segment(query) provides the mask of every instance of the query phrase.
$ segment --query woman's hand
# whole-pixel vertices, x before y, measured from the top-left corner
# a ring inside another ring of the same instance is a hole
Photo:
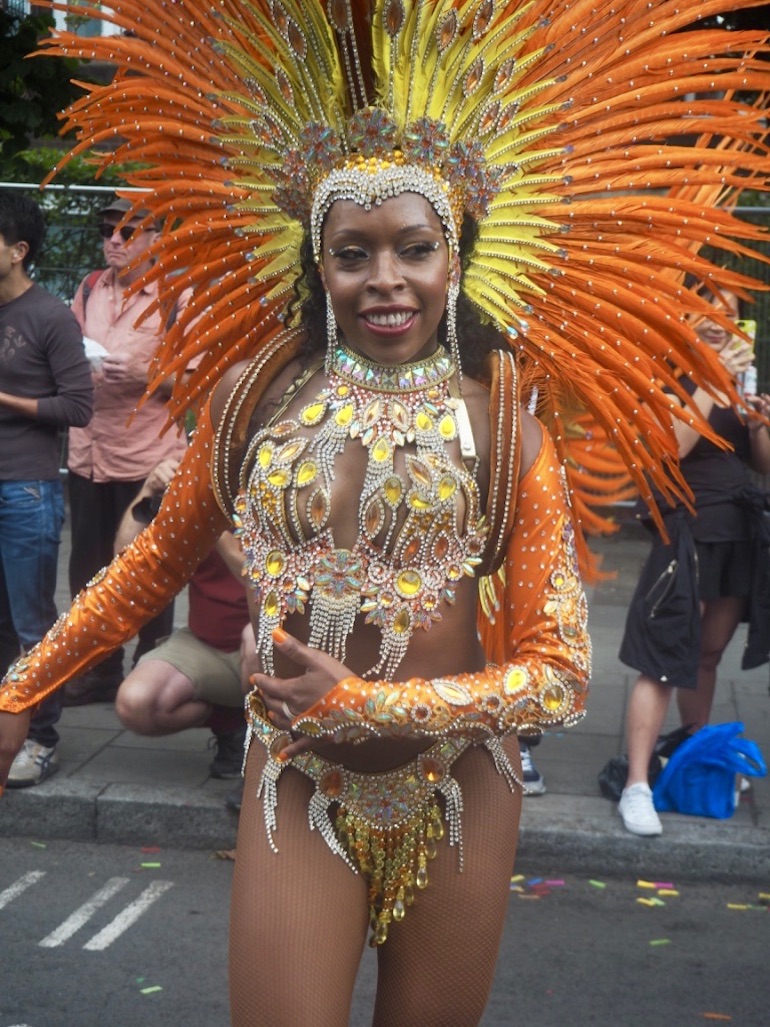
[[[725,369],[730,375],[734,379],[747,370],[753,362],[755,355],[753,347],[744,339],[732,338],[718,353],[719,358]]]
[[[289,731],[293,720],[310,707],[338,683],[353,674],[346,666],[326,653],[303,644],[280,628],[276,628],[272,635],[274,644],[280,654],[305,670],[301,675],[291,678],[280,678],[259,673],[252,674],[250,681],[262,699],[272,724],[280,730]],[[300,738],[282,751],[282,758],[288,759],[310,747],[310,738]]]
[[[27,737],[31,718],[31,712],[27,710],[19,713],[10,713],[0,712],[0,796],[5,787],[13,760]]]
[[[765,419],[770,419],[770,394],[747,394],[744,397],[747,405]],[[760,431],[767,426],[761,421],[753,419],[749,423],[749,428],[750,432],[755,433]]]

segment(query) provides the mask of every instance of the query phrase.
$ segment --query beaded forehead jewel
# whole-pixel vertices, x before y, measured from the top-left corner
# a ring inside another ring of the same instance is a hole
[[[669,495],[687,492],[677,472],[671,417],[698,418],[677,378],[680,369],[737,398],[713,353],[698,344],[686,314],[704,307],[682,284],[685,274],[743,292],[751,280],[718,268],[727,254],[741,254],[763,231],[736,218],[729,205],[741,188],[768,189],[763,96],[770,88],[767,38],[760,32],[711,28],[725,0],[645,0],[344,0],[112,0],[108,9],[57,3],[64,11],[112,23],[119,33],[90,38],[62,31],[41,42],[45,53],[111,62],[118,70],[111,84],[93,87],[64,114],[79,138],[72,154],[103,145],[102,164],[130,163],[128,185],[144,190],[135,203],[165,227],[150,272],[168,312],[182,288],[193,287],[193,300],[170,330],[158,356],[157,380],[177,374],[173,413],[197,402],[236,360],[274,350],[287,362],[297,350],[285,331],[295,323],[302,237],[310,236],[318,259],[323,218],[334,200],[347,197],[366,207],[413,188],[433,204],[451,249],[456,249],[466,213],[478,220],[478,236],[462,274],[462,290],[486,320],[497,326],[538,388],[539,406],[566,461],[568,445],[560,414],[567,408],[587,409],[620,455],[646,498],[652,479]],[[718,249],[716,264],[699,253],[706,242]],[[733,11],[756,6],[756,0],[734,0]],[[182,379],[191,358],[198,358],[194,372]]]

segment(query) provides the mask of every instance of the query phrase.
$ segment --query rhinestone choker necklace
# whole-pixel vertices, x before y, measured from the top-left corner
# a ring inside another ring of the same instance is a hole
[[[392,393],[419,391],[431,386],[448,380],[457,370],[449,353],[441,347],[424,360],[410,363],[391,365],[376,364],[355,353],[342,344],[335,349],[329,370],[343,380],[353,385],[358,385],[375,392]]]

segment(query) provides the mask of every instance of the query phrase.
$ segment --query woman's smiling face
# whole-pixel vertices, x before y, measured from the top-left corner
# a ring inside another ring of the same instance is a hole
[[[330,209],[324,225],[322,271],[342,338],[350,348],[377,363],[394,364],[418,360],[434,352],[437,346],[437,331],[446,306],[449,261],[448,248],[441,221],[428,201],[417,193],[403,193],[367,210],[353,201],[337,200]]]

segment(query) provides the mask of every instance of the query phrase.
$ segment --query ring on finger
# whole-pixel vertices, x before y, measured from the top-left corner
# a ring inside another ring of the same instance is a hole
[[[288,720],[293,721],[295,716],[290,709],[287,703],[285,701],[281,702],[282,710],[284,714]]]

